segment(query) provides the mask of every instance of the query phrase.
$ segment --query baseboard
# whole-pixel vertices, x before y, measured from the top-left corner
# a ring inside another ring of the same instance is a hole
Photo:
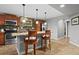
[[[78,47],[79,47],[79,44],[77,44],[72,41],[70,41],[70,43]]]

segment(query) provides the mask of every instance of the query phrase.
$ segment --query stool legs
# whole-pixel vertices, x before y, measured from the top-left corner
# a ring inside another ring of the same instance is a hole
[[[43,44],[45,44],[41,46],[45,49],[43,50],[46,51],[47,45],[47,40],[43,40]],[[49,44],[48,44],[50,51],[51,49],[51,40],[49,38],[48,42],[49,40]]]
[[[34,44],[34,55],[36,55],[36,50],[35,47],[36,49],[36,44]]]
[[[33,47],[34,51],[34,55],[36,55],[36,49],[34,48],[36,48],[36,44],[32,45],[35,46]],[[26,54],[27,56],[28,52],[28,45],[26,45],[25,55]]]
[[[27,56],[28,52],[28,44],[26,44],[26,49],[25,53]]]
[[[49,38],[49,47],[51,51],[51,42]]]
[[[44,51],[46,51],[47,45],[47,40],[44,40]]]

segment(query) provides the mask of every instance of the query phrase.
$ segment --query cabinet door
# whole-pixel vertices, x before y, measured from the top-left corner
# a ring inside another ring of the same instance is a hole
[[[4,33],[1,32],[0,35],[0,45],[4,44]]]
[[[0,14],[0,25],[4,25],[4,16],[1,16]]]
[[[4,43],[4,38],[0,38],[0,45],[3,45]]]

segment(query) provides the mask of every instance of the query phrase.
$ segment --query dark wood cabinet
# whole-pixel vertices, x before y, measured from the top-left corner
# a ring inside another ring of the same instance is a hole
[[[44,20],[38,19],[40,20],[36,20],[35,22],[36,24],[35,25],[35,29],[38,31],[42,31],[42,24],[46,21]]]
[[[5,21],[8,20],[16,20],[18,26],[20,23],[20,18],[18,16],[10,14],[7,14],[3,13],[5,14],[0,14],[0,25],[5,25]]]
[[[4,45],[5,43],[5,39],[4,32],[0,32],[0,45]]]
[[[18,16],[10,14],[7,14],[3,13],[5,14],[0,14],[0,30],[5,28],[1,27],[7,24],[5,24],[6,22],[6,20],[16,20],[17,27],[20,23],[20,20]],[[5,43],[5,32],[0,32],[0,45],[6,44]]]
[[[18,16],[10,14],[5,14],[5,21],[8,20],[16,20],[17,23],[15,24],[19,25],[20,24],[20,20]]]
[[[5,17],[2,15],[0,15],[0,25],[4,25],[5,21],[4,23],[5,20]]]

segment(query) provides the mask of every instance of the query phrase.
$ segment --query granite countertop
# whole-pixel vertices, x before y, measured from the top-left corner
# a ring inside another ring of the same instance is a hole
[[[28,32],[18,32],[16,33],[12,33],[12,36],[17,36],[24,35],[28,35]],[[37,34],[41,34],[46,32],[45,31],[38,31]]]

